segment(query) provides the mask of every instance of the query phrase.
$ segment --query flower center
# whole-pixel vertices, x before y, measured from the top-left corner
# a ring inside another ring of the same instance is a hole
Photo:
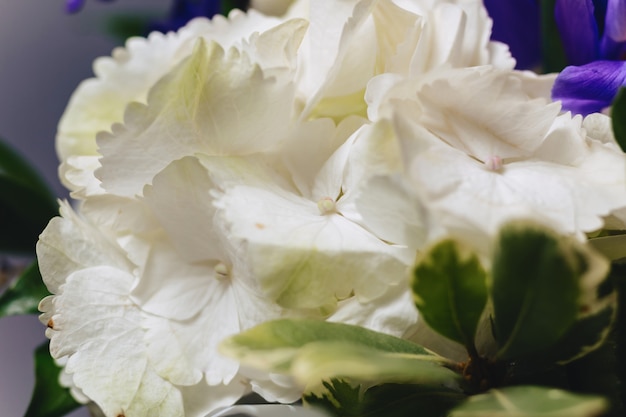
[[[221,262],[220,262],[215,265],[214,269],[215,273],[215,278],[219,279],[220,280],[228,278],[230,275],[230,268],[225,264]]]
[[[488,170],[492,171],[497,172],[501,171],[503,167],[503,163],[502,158],[496,155],[493,155],[488,157],[486,161],[484,163]]]
[[[322,215],[326,215],[334,213],[336,213],[336,207],[335,200],[330,197],[324,197],[317,202],[317,205],[319,210]]]

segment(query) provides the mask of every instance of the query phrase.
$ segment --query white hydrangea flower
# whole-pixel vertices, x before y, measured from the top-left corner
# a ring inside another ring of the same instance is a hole
[[[480,0],[297,0],[280,19],[253,12],[193,21],[179,32],[136,39],[95,64],[96,77],[78,87],[59,126],[58,145],[62,180],[80,201],[75,211],[63,203],[61,217],[53,220],[42,235],[38,247],[42,275],[52,295],[40,303],[54,357],[65,363],[64,380],[80,398],[94,400],[108,416],[202,416],[215,407],[231,403],[252,388],[270,400],[293,401],[299,393],[281,376],[255,374],[218,355],[215,347],[224,337],[276,317],[305,316],[360,325],[402,337],[413,333],[418,318],[406,284],[406,269],[422,245],[445,232],[465,237],[490,236],[507,219],[519,216],[537,218],[564,232],[579,235],[601,227],[605,216],[626,206],[626,164],[603,119],[572,118],[546,99],[553,78],[517,72],[506,46],[489,41],[491,23]]]
[[[294,16],[307,5],[311,17],[268,18],[253,12],[210,21],[196,20],[176,34],[153,35],[147,40],[135,39],[96,66],[97,77],[79,86],[59,127],[58,145],[63,181],[80,201],[75,213],[67,205],[42,235],[37,249],[43,277],[53,296],[41,301],[42,321],[49,325],[53,357],[66,361],[65,376],[72,390],[97,403],[107,416],[201,416],[213,408],[232,402],[252,388],[274,400],[293,401],[294,387],[274,376],[253,376],[215,352],[222,338],[276,317],[304,315],[360,324],[401,337],[418,320],[403,279],[412,252],[381,239],[374,224],[363,217],[354,202],[371,175],[401,170],[400,160],[384,156],[398,154],[386,131],[368,125],[363,94],[371,76],[381,71],[403,36],[395,31],[389,44],[384,29],[388,10],[412,24],[419,18],[390,2],[344,1],[336,14],[331,1],[294,6]],[[353,47],[370,39],[379,45],[371,51]],[[324,15],[333,15],[333,22],[323,22]]]

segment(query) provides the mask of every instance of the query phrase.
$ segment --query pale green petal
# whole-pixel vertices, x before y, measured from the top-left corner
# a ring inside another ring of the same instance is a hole
[[[237,11],[230,14],[228,19],[217,15],[211,22],[207,19],[195,19],[177,33],[171,32],[165,35],[155,31],[145,39],[134,37],[128,40],[124,48],[116,48],[111,57],[101,57],[94,62],[94,70],[96,77],[83,82],[74,93],[59,124],[57,139],[57,150],[61,161],[72,155],[96,155],[96,133],[109,130],[112,124],[122,122],[125,108],[131,102],[146,102],[149,89],[191,52],[195,38],[201,36],[208,40],[215,40],[225,49],[235,46],[241,46],[243,40],[248,39],[253,33],[266,31],[279,23],[278,19],[267,17],[253,11],[247,14]]]
[[[359,226],[335,213],[321,214],[316,203],[278,189],[240,186],[227,191],[219,201],[222,216],[229,226],[232,238],[239,240],[244,244],[249,267],[260,283],[261,288],[269,297],[285,307],[315,309],[333,307],[338,299],[347,298],[353,289],[360,300],[370,300],[383,294],[388,285],[403,281],[406,265],[398,259],[397,250],[381,241]]]
[[[196,153],[205,153],[211,155],[243,155],[275,149],[284,138],[289,129],[293,110],[293,88],[289,76],[278,79],[266,77],[261,68],[251,62],[247,56],[234,49],[225,52],[217,43],[207,43],[199,39],[192,55],[156,84],[150,92],[147,105],[137,104],[129,106],[125,115],[125,125],[116,127],[111,134],[100,134],[98,141],[103,157],[97,175],[102,181],[103,188],[112,193],[131,196],[140,194],[144,185],[150,184],[154,176],[172,161]]]

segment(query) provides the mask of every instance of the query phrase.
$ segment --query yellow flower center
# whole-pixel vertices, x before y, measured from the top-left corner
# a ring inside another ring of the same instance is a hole
[[[319,210],[322,215],[326,215],[334,213],[336,213],[336,207],[335,200],[330,197],[324,197],[317,202],[317,205]]]

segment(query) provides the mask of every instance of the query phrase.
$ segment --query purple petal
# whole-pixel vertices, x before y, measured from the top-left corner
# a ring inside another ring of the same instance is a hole
[[[154,22],[149,29],[159,31],[165,33],[169,31],[174,31],[185,25],[188,21],[196,17],[211,17],[219,13],[221,8],[221,2],[218,0],[174,0],[167,19],[159,22]]]
[[[604,36],[611,38],[615,42],[626,42],[626,0],[609,0],[607,4],[607,9],[605,21],[605,29]]]
[[[626,61],[596,61],[582,66],[568,66],[558,75],[552,90],[552,97],[554,101],[560,100],[564,110],[577,114],[587,115],[591,113],[598,112],[610,106],[620,87],[626,86]]]
[[[84,0],[66,0],[65,5],[65,9],[67,13],[76,13],[81,10],[82,6],[83,6]]]
[[[602,37],[600,48],[602,59],[621,60],[626,59],[626,0],[608,0],[604,24],[604,33]]]
[[[493,22],[492,39],[508,44],[512,54],[517,62],[517,68],[531,68],[540,62],[541,54],[540,31],[540,19],[539,6],[537,0],[484,0],[484,4]]]
[[[594,15],[594,8],[592,0],[557,0],[555,6],[555,19],[558,27],[565,52],[569,62],[574,65],[581,65],[593,61],[599,57],[599,38],[598,27]]]

